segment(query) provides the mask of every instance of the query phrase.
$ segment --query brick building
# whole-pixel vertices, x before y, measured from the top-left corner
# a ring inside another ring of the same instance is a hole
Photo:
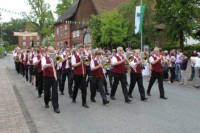
[[[40,36],[36,36],[35,33],[36,32],[32,32],[24,31],[22,32],[17,32],[19,33],[14,36],[18,36],[18,46],[21,48],[27,48],[32,46],[32,42],[34,46],[40,46]]]
[[[114,9],[121,4],[129,0],[77,0],[63,15],[62,14],[60,18],[58,18],[57,23],[54,24],[55,41],[55,45],[58,49],[58,47],[62,47],[64,45],[68,45],[72,47],[76,47],[79,44],[91,44],[91,37],[90,37],[88,24],[83,24],[83,22],[88,22],[90,19],[91,15],[98,15],[103,13],[103,11],[110,11]],[[66,23],[66,21],[70,21],[73,23]]]

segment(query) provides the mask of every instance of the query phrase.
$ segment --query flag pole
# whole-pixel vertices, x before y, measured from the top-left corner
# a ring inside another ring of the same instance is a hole
[[[143,32],[142,34],[143,28],[141,26],[141,51],[144,51],[142,50],[143,44],[143,40],[142,42],[143,38],[142,40],[143,36]],[[140,0],[140,9],[142,12],[142,0]],[[141,21],[141,16],[140,19]]]

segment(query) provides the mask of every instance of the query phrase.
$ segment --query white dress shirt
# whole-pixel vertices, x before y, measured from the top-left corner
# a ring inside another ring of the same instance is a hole
[[[69,67],[69,62],[67,58],[66,59],[66,64],[65,69],[68,69]],[[65,55],[65,58],[67,56],[65,52],[64,51],[62,55],[60,55],[63,60]]]
[[[198,57],[194,57],[195,62],[194,67],[200,67],[200,58]]]
[[[116,57],[114,55],[111,60],[111,64],[113,65],[117,62],[118,62]],[[121,59],[119,60],[123,60],[123,57],[121,56],[118,55],[120,54],[116,54],[116,56],[117,56]]]

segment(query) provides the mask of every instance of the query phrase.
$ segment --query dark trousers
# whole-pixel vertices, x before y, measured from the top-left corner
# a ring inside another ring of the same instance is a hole
[[[30,66],[26,65],[25,68],[25,73],[26,81],[28,81],[28,67]]]
[[[116,91],[120,80],[121,84],[121,85],[125,99],[128,99],[128,93],[126,85],[127,83],[126,78],[127,80],[126,75],[126,73],[123,74],[113,73],[114,80],[113,85],[111,91],[111,96],[115,96]]]
[[[61,92],[62,79],[62,70],[60,69],[58,70],[57,71],[57,75],[58,87]]]
[[[73,82],[72,74],[70,69],[64,69],[62,72],[62,84],[61,82],[62,86],[61,84],[61,90],[59,91],[63,92],[64,90],[65,85],[66,77],[68,78],[68,92],[70,96],[73,94],[72,88]]]
[[[32,77],[34,74],[33,69],[33,65],[29,65],[29,74],[30,76],[29,81],[32,82]]]
[[[15,62],[16,66],[16,70],[19,75],[20,72],[20,62]]]
[[[41,95],[43,91],[43,86],[44,88],[43,83],[43,72],[39,72],[41,73],[37,73],[38,87],[37,85],[38,90],[38,94]]]
[[[32,69],[34,69],[35,77],[36,77],[35,80],[35,85],[37,90],[38,88],[38,68],[36,67]]]
[[[74,87],[73,100],[75,100],[77,96],[78,90],[80,88],[81,88],[82,96],[82,104],[85,104],[86,102],[87,91],[86,88],[86,77],[81,75],[74,75],[75,86]]]
[[[50,95],[52,100],[52,105],[54,109],[58,109],[59,108],[58,99],[58,95],[57,82],[54,77],[43,77],[44,85],[44,100],[45,104],[48,104],[50,100]],[[49,90],[52,88],[52,91]],[[52,93],[52,94],[49,93],[53,92]]]
[[[108,76],[109,79],[110,87],[112,87],[112,70],[106,70],[106,79]]]
[[[25,68],[23,63],[20,63],[20,69],[21,75],[25,76]]]
[[[90,81],[91,77],[91,70],[90,66],[86,66],[86,71],[87,79],[86,83],[88,83],[85,85],[89,86],[88,85],[91,80]]]
[[[193,80],[194,78],[195,70],[193,66],[191,66],[191,73],[190,80]]]
[[[163,75],[162,72],[152,72],[150,80],[148,87],[147,93],[150,93],[152,87],[156,79],[158,80],[158,85],[160,93],[160,97],[163,97],[164,95],[163,79]]]
[[[175,74],[174,76],[175,72],[175,67],[171,67],[169,68],[170,72],[170,76],[171,74],[170,78],[170,82],[173,83],[174,78]]]
[[[132,95],[132,92],[135,86],[135,85],[137,81],[139,91],[140,93],[141,100],[145,98],[145,90],[143,84],[143,78],[141,73],[131,73],[130,76],[131,76],[131,80],[129,88],[129,90],[128,94],[131,95]]]
[[[91,95],[91,99],[94,99],[96,95],[96,89],[98,88],[99,91],[102,98],[102,101],[107,101],[107,98],[103,88],[103,86],[105,78],[104,77],[100,78],[96,78],[94,77],[93,76],[92,81],[89,82],[93,82],[93,86]]]
[[[103,85],[106,93],[107,92],[108,92],[107,86],[107,82],[105,77],[103,77],[104,81],[103,79]]]

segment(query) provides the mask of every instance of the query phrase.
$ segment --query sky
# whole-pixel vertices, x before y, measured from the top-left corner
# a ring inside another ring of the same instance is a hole
[[[30,9],[29,5],[25,4],[27,3],[27,0],[0,0],[0,8],[3,9],[9,10],[15,12],[25,12],[27,14],[29,13]],[[14,19],[18,18],[22,18],[22,16],[20,15],[14,14],[0,10],[1,14],[1,22],[6,22],[10,21],[11,18],[15,18]],[[50,9],[53,11],[51,12],[55,11],[57,3],[58,3],[58,0],[45,0],[45,2],[50,4]],[[57,19],[57,15],[55,14],[54,13],[54,18]]]

